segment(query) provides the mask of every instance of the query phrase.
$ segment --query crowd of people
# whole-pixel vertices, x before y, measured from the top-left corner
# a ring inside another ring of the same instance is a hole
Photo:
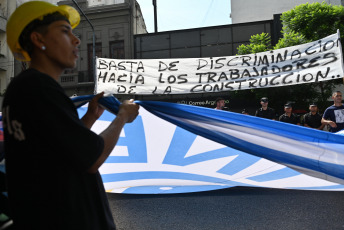
[[[344,106],[342,102],[342,94],[339,90],[332,93],[332,97],[334,104],[326,109],[323,115],[320,114],[318,108],[317,104],[313,102],[309,104],[309,112],[301,116],[293,112],[293,107],[292,103],[286,103],[284,106],[284,113],[278,117],[274,109],[268,106],[269,101],[267,97],[262,97],[260,100],[261,107],[255,111],[255,116],[267,119],[276,120],[296,125],[301,125],[310,128],[321,130],[327,130],[334,133],[344,129]],[[216,109],[221,110],[227,110],[225,106],[225,100],[222,98],[217,98],[216,101]],[[242,114],[248,114],[247,109],[242,110]]]

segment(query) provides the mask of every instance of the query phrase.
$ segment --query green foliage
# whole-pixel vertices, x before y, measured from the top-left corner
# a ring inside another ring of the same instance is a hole
[[[238,47],[238,54],[241,55],[255,53],[263,52],[271,49],[271,39],[270,35],[266,33],[261,33],[263,34],[252,35],[250,39],[250,44],[246,45],[243,44]]]
[[[282,37],[274,47],[273,49],[279,49],[293,46],[303,44],[308,42],[303,35],[300,34],[293,31],[284,34],[283,39]]]
[[[320,3],[316,2],[311,4],[308,3],[297,6],[295,8],[285,12],[282,14],[281,18],[283,26],[283,30],[284,34],[295,32],[303,35],[307,40],[312,41],[321,39],[331,34],[336,33],[338,28],[340,31],[342,40],[344,37],[344,7],[340,5],[333,5],[325,3],[326,2]]]
[[[265,33],[254,35],[252,35],[250,39],[250,43],[246,45],[244,44],[240,45],[237,49],[238,49],[238,55],[240,55],[256,53],[279,49],[293,46],[306,43],[310,41],[306,40],[304,36],[298,33],[294,32],[289,32],[291,33],[286,33],[283,38],[281,38],[275,46],[271,48],[271,38],[269,34]]]

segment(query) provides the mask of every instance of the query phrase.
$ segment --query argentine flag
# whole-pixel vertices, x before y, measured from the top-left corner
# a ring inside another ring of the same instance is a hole
[[[247,115],[187,105],[154,101],[135,101],[141,106],[139,117],[131,124],[126,124],[116,147],[100,170],[107,192],[137,193],[176,193],[201,191],[240,186],[250,186],[295,189],[330,190],[344,190],[344,136],[294,125]],[[115,97],[101,97],[100,102],[108,111],[95,123],[94,132],[101,132],[114,118],[120,103]],[[80,106],[92,99],[94,95],[71,98],[79,108],[80,117],[86,112],[87,108]]]

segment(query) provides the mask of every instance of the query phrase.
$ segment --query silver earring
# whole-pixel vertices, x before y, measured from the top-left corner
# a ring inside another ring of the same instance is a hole
[[[46,50],[46,47],[44,46],[41,47],[42,50]]]

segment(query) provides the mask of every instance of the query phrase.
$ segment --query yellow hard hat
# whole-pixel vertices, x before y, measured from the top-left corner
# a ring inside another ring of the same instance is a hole
[[[31,59],[28,53],[20,46],[19,42],[19,38],[22,32],[27,25],[36,19],[43,19],[44,16],[51,13],[58,12],[65,16],[69,21],[73,29],[79,24],[80,20],[80,16],[78,12],[73,7],[65,5],[57,6],[47,2],[39,1],[31,1],[23,4],[18,7],[10,17],[7,24],[6,29],[7,39],[7,43],[13,54],[16,59],[22,61],[30,61]]]

